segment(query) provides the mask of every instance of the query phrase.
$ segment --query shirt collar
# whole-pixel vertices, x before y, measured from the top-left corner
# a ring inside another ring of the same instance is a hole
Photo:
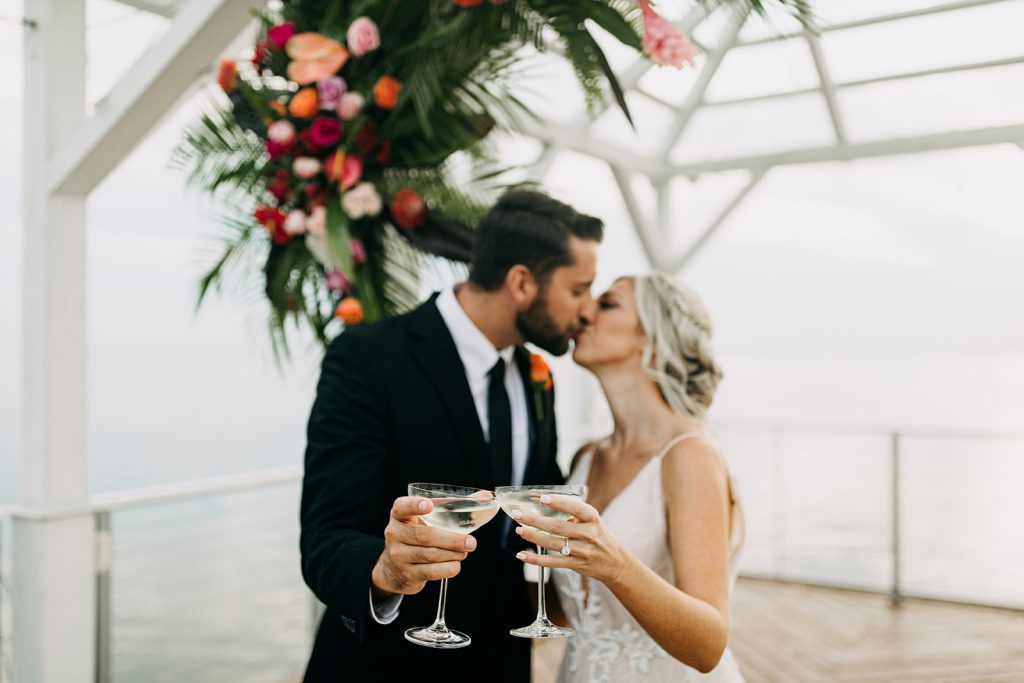
[[[436,300],[436,304],[441,315],[453,338],[457,351],[468,374],[472,376],[486,376],[500,357],[504,360],[507,367],[512,361],[515,346],[505,347],[499,351],[468,316],[456,297],[454,286],[441,291]]]

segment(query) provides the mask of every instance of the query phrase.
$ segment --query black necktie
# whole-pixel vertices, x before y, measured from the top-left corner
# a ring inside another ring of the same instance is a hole
[[[512,482],[512,424],[510,402],[505,387],[505,361],[500,358],[489,372],[488,405],[489,437],[492,466],[496,485],[506,485]]]

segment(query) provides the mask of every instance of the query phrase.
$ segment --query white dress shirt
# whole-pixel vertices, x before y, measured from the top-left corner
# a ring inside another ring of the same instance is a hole
[[[511,346],[498,350],[468,316],[455,295],[455,288],[447,288],[439,294],[435,303],[452,337],[463,366],[485,440],[489,440],[488,394],[489,382],[489,373],[500,357],[505,361],[505,388],[509,398],[512,422],[512,485],[522,484],[529,453],[530,428],[527,397],[525,385],[514,358],[515,347]],[[373,601],[371,588],[371,615],[379,624],[390,624],[397,616],[402,596],[398,595],[377,601]]]

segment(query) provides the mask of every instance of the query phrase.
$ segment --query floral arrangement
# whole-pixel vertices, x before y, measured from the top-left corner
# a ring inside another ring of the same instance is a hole
[[[429,254],[460,263],[468,261],[472,247],[472,228],[485,208],[469,192],[448,182],[448,162],[456,151],[481,155],[481,143],[495,126],[513,124],[531,115],[515,96],[513,76],[524,44],[547,50],[553,37],[571,63],[590,104],[603,102],[608,88],[629,117],[622,91],[591,31],[596,26],[660,64],[683,68],[697,53],[686,36],[656,13],[651,0],[287,0],[260,15],[261,29],[248,62],[222,60],[215,79],[224,93],[186,134],[173,159],[194,183],[239,210],[227,223],[230,232],[223,252],[201,282],[199,301],[233,269],[257,275],[271,309],[270,326],[276,349],[285,343],[285,322],[307,324],[324,344],[341,327],[394,314],[415,305],[420,254]],[[764,11],[761,0],[708,1]],[[795,13],[806,14],[803,0],[775,0]]]

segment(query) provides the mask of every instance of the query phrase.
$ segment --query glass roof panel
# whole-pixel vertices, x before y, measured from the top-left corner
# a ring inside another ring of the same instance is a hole
[[[818,87],[819,80],[807,42],[801,38],[744,47],[737,47],[729,50],[710,83],[705,97],[706,101],[713,101],[762,95]]]
[[[683,103],[694,84],[701,68],[706,60],[702,53],[696,57],[696,66],[692,67],[688,66],[680,70],[670,67],[654,66],[645,73],[638,83],[640,89],[670,103],[678,105]]]
[[[709,160],[786,151],[792,149],[828,145],[835,142],[834,133],[823,97],[817,94],[803,94],[765,101],[701,108],[697,110],[679,142],[672,151],[670,158],[673,163],[692,163]]]
[[[675,115],[672,110],[638,93],[632,92],[626,94],[626,100],[636,127],[633,131],[618,105],[609,108],[591,125],[591,132],[595,137],[642,154],[654,155],[659,153],[663,141],[669,130]]]
[[[832,77],[839,83],[912,71],[937,68],[1024,55],[1024,48],[1020,36],[1020,27],[1024,25],[1024,2],[1006,2],[858,28],[825,33],[822,39],[823,48]]]
[[[1024,123],[1024,89],[1019,87],[1024,81],[1024,64],[938,75],[841,89],[837,95],[851,141],[859,141],[935,133],[952,130]]]

